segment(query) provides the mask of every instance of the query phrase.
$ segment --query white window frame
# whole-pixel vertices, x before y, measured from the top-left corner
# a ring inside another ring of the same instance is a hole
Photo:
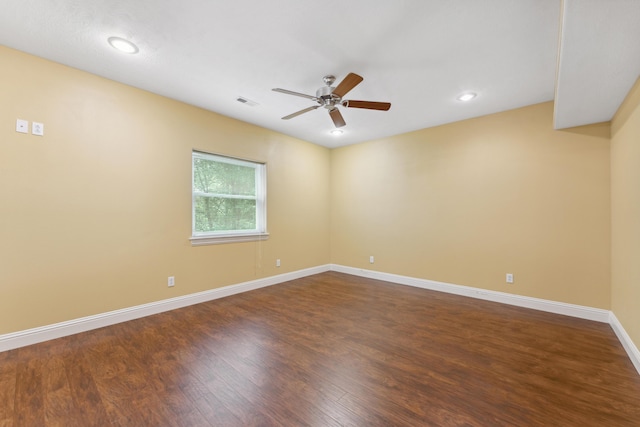
[[[258,162],[198,151],[194,150],[192,153],[192,180],[191,184],[192,198],[192,204],[191,208],[192,216],[192,235],[190,239],[192,246],[208,245],[225,243],[255,241],[264,240],[268,239],[267,224],[266,193],[266,164]],[[231,230],[207,232],[196,232],[195,227],[196,222],[195,219],[196,195],[202,195],[194,191],[194,183],[195,171],[194,162],[196,158],[212,161],[250,167],[254,168],[256,181],[256,228],[251,230]]]

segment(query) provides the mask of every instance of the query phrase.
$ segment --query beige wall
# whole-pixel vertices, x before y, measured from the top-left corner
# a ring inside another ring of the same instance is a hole
[[[611,164],[612,175],[611,179],[612,187],[612,310],[634,342],[636,346],[640,346],[640,79],[634,87],[612,121]]]
[[[338,264],[606,309],[610,309],[610,189],[609,124],[603,124],[562,131],[552,130],[553,103],[546,103],[333,150],[331,154],[332,180],[331,192],[332,208],[331,260]],[[514,273],[515,284],[505,284],[505,273]],[[375,255],[375,264],[369,264],[369,255]]]
[[[330,150],[5,48],[0,47],[0,214],[0,334],[7,333],[329,263],[329,196]],[[264,161],[268,164],[268,228],[271,235],[269,241],[197,247],[190,246],[191,218],[191,150],[195,149]],[[45,137],[16,133],[15,119],[44,122]],[[167,276],[176,276],[176,288],[167,288]],[[275,258],[282,259],[282,268],[275,268]]]

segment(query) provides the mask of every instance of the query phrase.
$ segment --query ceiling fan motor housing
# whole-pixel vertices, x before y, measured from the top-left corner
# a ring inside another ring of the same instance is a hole
[[[326,86],[319,88],[316,92],[316,97],[321,105],[329,109],[334,107],[335,105],[340,103],[341,98],[336,95],[332,93],[335,87]]]

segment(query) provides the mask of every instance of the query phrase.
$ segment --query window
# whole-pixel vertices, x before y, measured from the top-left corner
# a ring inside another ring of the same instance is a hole
[[[266,168],[265,164],[194,151],[192,155],[192,244],[199,245],[243,241],[262,240],[267,238],[266,227]]]

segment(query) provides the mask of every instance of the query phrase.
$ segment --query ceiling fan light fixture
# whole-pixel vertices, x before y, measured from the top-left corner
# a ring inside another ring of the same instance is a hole
[[[330,131],[330,134],[334,136],[339,136],[343,134],[343,130],[339,129],[334,129]]]
[[[139,52],[138,47],[133,43],[125,39],[118,37],[108,37],[108,43],[115,49],[121,52],[129,54],[135,54]]]
[[[468,92],[460,95],[456,98],[458,101],[465,102],[469,101],[473,99],[477,96],[477,94],[473,92]]]

